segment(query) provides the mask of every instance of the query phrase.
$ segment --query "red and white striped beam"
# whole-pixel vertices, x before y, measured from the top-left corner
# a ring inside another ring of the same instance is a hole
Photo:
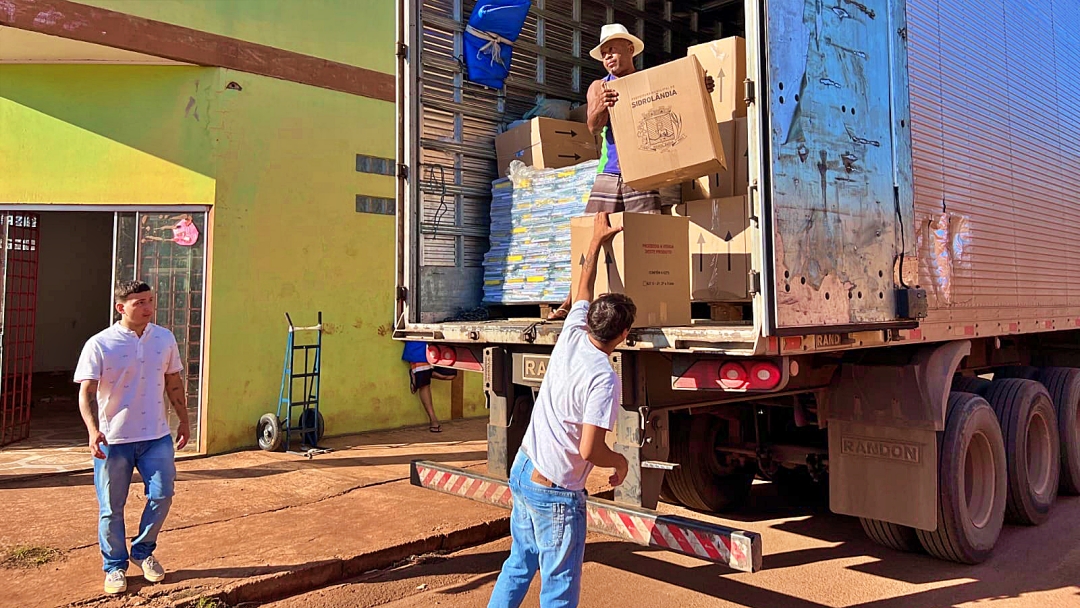
[[[663,515],[655,511],[627,506],[589,496],[587,502],[588,530],[639,544],[674,551],[702,559],[726,565],[737,571],[756,572],[762,568],[762,542],[759,534],[677,516]],[[413,485],[509,509],[512,507],[512,497],[507,482],[453,467],[425,461],[412,461],[411,480]]]

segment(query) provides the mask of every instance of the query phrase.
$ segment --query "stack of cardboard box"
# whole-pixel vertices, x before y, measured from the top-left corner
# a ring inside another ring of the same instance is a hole
[[[697,58],[706,72],[714,78],[715,87],[711,97],[727,162],[726,169],[683,183],[683,204],[676,208],[676,213],[690,218],[691,273],[691,300],[702,302],[728,302],[749,300],[750,253],[748,191],[749,187],[747,109],[743,84],[746,78],[745,40],[740,37],[731,37],[690,47],[687,54]]]
[[[627,213],[612,215],[612,222],[625,228],[600,259],[596,293],[619,292],[628,294],[638,304],[639,325],[657,326],[689,324],[691,302],[743,302],[748,300],[751,242],[749,233],[747,109],[743,89],[746,76],[745,40],[735,37],[690,47],[688,57],[606,83],[619,93],[619,102],[611,109],[611,124],[617,142],[623,181],[639,191],[682,185],[682,202],[673,208],[677,218]],[[580,218],[572,224],[572,250],[575,285],[582,254],[591,236],[591,218]],[[714,79],[714,90],[710,95],[705,86],[706,74]]]

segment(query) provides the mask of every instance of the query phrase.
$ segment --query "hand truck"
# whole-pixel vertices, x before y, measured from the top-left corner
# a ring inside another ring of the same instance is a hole
[[[332,451],[318,446],[325,430],[323,417],[319,410],[319,395],[321,364],[321,349],[323,329],[322,314],[320,310],[317,326],[295,327],[289,314],[284,313],[288,324],[288,332],[281,385],[276,413],[267,413],[260,418],[257,429],[258,446],[265,451],[277,451],[283,447],[287,453],[310,457]],[[315,332],[315,341],[297,345],[295,337],[297,332]],[[292,438],[296,433],[307,450],[297,451],[291,450]],[[295,399],[297,391],[301,396],[300,400]]]

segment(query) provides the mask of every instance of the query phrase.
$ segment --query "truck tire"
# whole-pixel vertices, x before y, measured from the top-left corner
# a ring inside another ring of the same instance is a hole
[[[954,391],[949,398],[945,430],[938,433],[939,477],[937,529],[932,532],[915,530],[921,545],[931,555],[940,559],[969,564],[981,563],[989,557],[1003,527],[1007,485],[1006,451],[1000,427],[994,411],[982,396]]]
[[[665,475],[670,490],[678,502],[691,509],[710,512],[719,512],[736,508],[744,503],[749,494],[755,476],[753,467],[730,466],[721,462],[716,450],[717,439],[726,428],[726,422],[718,417],[706,415],[672,416],[671,421],[675,439],[671,442],[671,457],[680,465]]]
[[[873,542],[891,549],[904,552],[916,552],[922,549],[916,530],[910,527],[868,518],[860,518],[860,522],[864,531]]]
[[[1044,368],[1040,375],[1040,380],[1047,389],[1055,406],[1058,426],[1061,457],[1059,494],[1080,495],[1080,369],[1072,368]]]
[[[962,376],[958,375],[953,378],[951,390],[954,392],[961,392],[974,394],[983,396],[993,382],[977,376]]]
[[[1008,378],[994,381],[985,397],[994,409],[1000,424],[1005,445],[1008,480],[1008,491],[1006,505],[1006,521],[1024,525],[1038,525],[1046,520],[1057,494],[1061,465],[1057,420],[1050,396],[1042,384],[1034,380]]]

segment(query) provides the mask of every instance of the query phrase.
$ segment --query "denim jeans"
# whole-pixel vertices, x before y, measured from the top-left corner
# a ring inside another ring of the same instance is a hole
[[[523,451],[519,451],[512,467],[509,483],[513,498],[511,521],[512,545],[510,555],[503,565],[488,606],[492,608],[516,607],[521,604],[537,571],[541,574],[540,604],[543,608],[574,607],[578,605],[587,527],[585,492],[554,487],[548,488],[531,481],[534,466]]]
[[[124,510],[134,470],[138,470],[144,482],[144,490],[147,500],[140,522],[138,536],[133,540],[130,555],[132,559],[140,561],[151,555],[156,547],[156,540],[171,506],[176,475],[173,444],[171,434],[159,439],[100,447],[107,456],[103,459],[94,458],[94,478],[99,506],[99,543],[104,563],[103,571],[126,570],[129,556],[126,544]]]

